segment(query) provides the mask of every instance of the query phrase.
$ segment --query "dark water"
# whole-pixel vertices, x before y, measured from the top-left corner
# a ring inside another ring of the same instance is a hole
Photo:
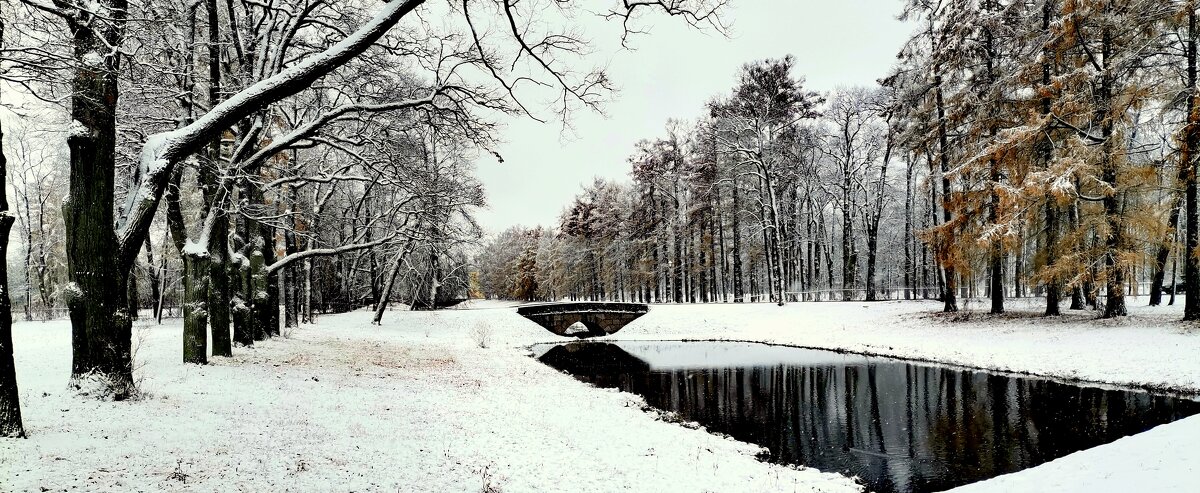
[[[768,449],[770,461],[798,464],[859,477],[870,490],[881,492],[917,492],[938,491],[1031,467],[1071,453],[1113,441],[1200,412],[1200,402],[1146,393],[1084,387],[1046,380],[902,362],[890,359],[742,343],[658,342],[652,343],[576,343],[536,347],[542,362],[592,384],[639,394],[653,407],[678,413],[682,418]]]

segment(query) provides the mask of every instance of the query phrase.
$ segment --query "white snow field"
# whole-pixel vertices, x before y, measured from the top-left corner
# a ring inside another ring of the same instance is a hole
[[[841,475],[759,462],[753,456],[760,448],[678,424],[646,409],[640,397],[585,385],[529,358],[528,344],[561,341],[500,302],[473,302],[465,309],[431,312],[389,311],[382,327],[371,326],[368,312],[323,317],[285,337],[234,350],[236,357],[201,366],[181,364],[181,322],[136,326],[138,373],[147,396],[142,401],[111,403],[77,395],[65,388],[70,368],[69,326],[66,322],[16,323],[14,347],[28,440],[0,440],[0,491],[452,491],[456,492],[631,491],[663,492],[854,491],[860,487]],[[1038,319],[1036,306],[1013,302],[1016,314],[996,318],[976,313],[957,321],[933,312],[940,306],[932,302],[753,304],[749,305],[659,305],[609,340],[726,339],[846,350],[1121,385],[1145,385],[1187,391],[1200,391],[1200,328],[1177,322],[1182,307],[1145,308],[1131,299],[1132,316],[1118,321],[1096,321],[1093,313],[1075,313],[1052,320]],[[1200,462],[1200,415],[1017,473],[962,487],[966,491],[1192,491]]]

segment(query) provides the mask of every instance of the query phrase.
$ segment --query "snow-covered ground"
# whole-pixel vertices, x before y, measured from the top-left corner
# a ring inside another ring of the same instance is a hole
[[[468,309],[437,312],[390,312],[383,327],[370,326],[368,312],[329,316],[286,337],[235,350],[236,357],[203,367],[180,364],[181,329],[178,323],[134,328],[141,342],[137,357],[147,398],[137,402],[99,402],[66,391],[70,363],[69,328],[65,322],[16,324],[14,345],[26,425],[31,439],[0,442],[0,490],[7,491],[728,491],[854,491],[856,486],[842,476],[758,462],[753,456],[758,448],[673,423],[645,410],[639,397],[584,385],[527,357],[527,345],[559,340],[516,314],[510,305],[478,301]],[[1092,314],[1074,314],[1048,321],[1033,316],[1037,308],[1014,302],[1017,314],[997,318],[978,314],[956,321],[930,313],[939,307],[931,302],[722,305],[659,305],[610,340],[729,339],[847,350],[1098,382],[1200,391],[1200,329],[1177,322],[1179,307],[1132,308],[1133,316],[1116,322],[1093,320]],[[1200,417],[1184,420],[1028,470],[966,487],[972,491],[1190,491],[1197,473]]]
[[[753,458],[759,448],[667,422],[643,409],[643,401],[631,395],[591,388],[531,359],[519,345],[546,336],[509,308],[428,313],[392,312],[382,328],[369,325],[371,314],[363,312],[321,318],[320,324],[296,330],[290,337],[235,350],[236,356],[204,367],[180,364],[181,325],[135,329],[144,339],[137,354],[147,398],[139,402],[103,402],[75,396],[65,388],[70,366],[69,327],[65,322],[16,324],[16,358],[28,439],[0,441],[0,491],[410,491],[414,492],[669,491],[856,491],[853,482],[838,475],[762,463]],[[476,341],[481,332],[490,332],[489,349],[479,348]]]

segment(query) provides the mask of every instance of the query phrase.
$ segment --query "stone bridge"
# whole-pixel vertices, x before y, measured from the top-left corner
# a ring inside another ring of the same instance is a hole
[[[583,338],[609,335],[621,330],[624,326],[648,312],[648,305],[635,303],[599,302],[567,302],[520,306],[516,313],[531,320],[556,335]],[[577,323],[581,323],[586,330],[570,329]]]

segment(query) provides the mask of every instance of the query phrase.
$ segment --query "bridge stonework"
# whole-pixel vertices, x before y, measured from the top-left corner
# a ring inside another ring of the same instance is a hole
[[[647,305],[634,303],[583,302],[585,303],[557,303],[525,306],[518,308],[518,313],[557,335],[583,338],[610,335],[620,330],[629,323],[647,313],[648,309]],[[568,333],[569,328],[577,323],[581,323],[587,330],[578,332]]]

